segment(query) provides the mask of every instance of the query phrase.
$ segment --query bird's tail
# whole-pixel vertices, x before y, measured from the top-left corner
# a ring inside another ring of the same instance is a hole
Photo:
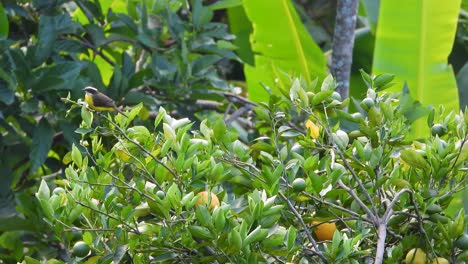
[[[128,117],[123,111],[116,107],[114,109],[119,113],[126,117],[127,119]]]

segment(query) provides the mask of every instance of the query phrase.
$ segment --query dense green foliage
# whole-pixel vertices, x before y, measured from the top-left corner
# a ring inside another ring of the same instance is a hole
[[[440,106],[433,109],[423,107],[406,87],[401,94],[385,93],[395,75],[369,75],[359,69],[371,70],[378,6],[363,0],[359,18],[353,69],[354,98],[342,98],[334,90],[336,84],[331,76],[326,77],[323,52],[330,48],[334,0],[284,2],[289,9],[274,8],[277,15],[289,19],[288,27],[274,27],[276,19],[256,5],[261,2],[219,1],[213,4],[201,0],[101,1],[0,1],[0,200],[0,263],[58,263],[81,262],[93,263],[204,262],[299,262],[360,263],[385,259],[385,263],[399,263],[411,248],[422,248],[430,259],[440,256],[452,260],[467,261],[468,238],[460,196],[466,185],[468,149],[467,114]],[[84,86],[94,86],[114,99],[126,112],[128,118],[118,114],[92,112],[82,101]],[[451,56],[460,89],[466,81],[466,46],[466,14],[461,11],[455,46]],[[294,48],[287,45],[268,54],[270,44],[276,47],[278,38],[269,39],[268,34],[277,33],[296,30]],[[320,241],[315,232],[321,227],[311,221],[335,223],[338,230],[330,241]],[[207,190],[216,194],[221,203],[213,209],[198,205],[197,193]],[[408,134],[414,121],[421,116],[424,137],[414,141]],[[284,59],[295,69],[307,69],[308,75],[297,78],[301,70],[285,70],[280,62]],[[247,93],[264,98],[267,102],[256,104],[244,98]],[[276,92],[266,98],[264,89]],[[271,76],[280,77],[281,83],[272,81]],[[306,35],[309,30],[317,45]]]
[[[406,93],[400,100],[391,94],[378,94],[374,89],[387,84],[375,80],[362,104],[361,112],[350,114],[341,110],[350,100],[342,101],[333,89],[337,86],[330,76],[319,86],[295,78],[292,82],[290,92],[282,96],[272,96],[270,102],[256,108],[255,144],[248,146],[240,141],[236,131],[226,127],[220,116],[202,122],[198,131],[189,119],[174,119],[161,108],[151,131],[142,126],[131,126],[131,121],[142,111],[139,105],[129,113],[129,118],[98,115],[100,126],[93,122],[94,114],[83,108],[82,139],[83,152],[76,145],[64,160],[71,163],[65,171],[66,180],[43,181],[36,195],[58,243],[65,245],[65,260],[70,261],[69,251],[78,239],[93,247],[89,256],[102,262],[113,259],[146,263],[151,261],[256,263],[267,262],[272,258],[295,262],[304,259],[314,262],[320,261],[319,256],[330,263],[361,263],[368,259],[378,258],[378,238],[383,235],[375,230],[383,226],[389,237],[382,245],[392,252],[385,255],[386,263],[399,263],[409,249],[416,247],[425,249],[429,256],[465,260],[467,251],[456,243],[466,226],[463,209],[450,207],[454,194],[466,187],[466,170],[468,154],[467,116],[462,113],[445,115],[442,110],[433,113],[428,121],[427,131],[432,128],[434,135],[421,142],[408,140],[407,131],[411,124],[405,116],[405,105],[412,101]],[[329,244],[312,237],[312,220],[336,222],[338,230]],[[215,192],[222,203],[210,211],[206,206],[194,206],[198,199],[195,194],[205,190]],[[306,188],[298,186],[297,179],[303,179]]]

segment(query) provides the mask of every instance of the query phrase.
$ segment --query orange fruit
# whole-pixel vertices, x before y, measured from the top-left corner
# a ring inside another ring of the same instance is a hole
[[[203,205],[208,205],[209,210],[211,210],[220,205],[219,199],[218,198],[216,194],[212,192],[202,191],[203,192],[199,192],[197,195],[199,198],[195,204],[196,206]],[[211,197],[209,197],[209,194],[211,194]]]
[[[336,229],[336,225],[334,222],[332,223],[313,221],[312,224],[314,225],[321,224],[319,225],[314,227],[313,230],[314,233],[318,240],[318,241],[331,240],[332,240],[333,236],[334,233]]]

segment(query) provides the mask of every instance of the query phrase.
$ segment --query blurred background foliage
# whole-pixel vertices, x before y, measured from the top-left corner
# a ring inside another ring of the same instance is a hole
[[[72,109],[60,99],[68,96],[76,101],[83,96],[82,88],[89,85],[94,86],[116,100],[117,104],[131,106],[141,102],[145,105],[135,123],[151,127],[158,108],[162,106],[176,116],[194,119],[210,109],[224,111],[231,100],[226,94],[247,95],[244,65],[254,65],[256,51],[249,41],[252,27],[240,1],[197,1],[173,0],[125,1],[45,0],[23,1],[1,0],[0,11],[0,172],[3,181],[0,187],[0,232],[17,230],[21,232],[3,234],[0,240],[0,254],[23,254],[17,245],[28,241],[37,245],[38,250],[46,250],[49,246],[40,210],[31,196],[37,189],[41,178],[63,175],[63,158],[74,143],[80,143],[80,134],[75,132],[81,122],[79,108]],[[313,39],[314,51],[307,46],[302,47],[304,51],[314,53],[313,58],[323,58],[320,69],[325,77],[325,58],[329,57],[334,25],[336,1],[322,0],[299,0],[291,2],[291,14],[298,12],[294,25],[305,29]],[[361,0],[356,33],[351,82],[352,96],[362,99],[368,89],[361,79],[360,68],[372,73],[379,8],[379,1]],[[452,65],[457,79],[461,107],[468,105],[468,39],[467,0],[462,0],[455,40],[448,63]],[[250,96],[264,92],[264,86],[248,90]],[[265,12],[252,7],[253,12]]]

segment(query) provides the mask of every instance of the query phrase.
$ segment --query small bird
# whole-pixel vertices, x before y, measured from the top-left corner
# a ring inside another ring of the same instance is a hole
[[[118,109],[114,101],[110,98],[104,94],[100,92],[95,88],[90,86],[87,86],[82,90],[86,92],[85,96],[85,100],[89,107],[94,110],[99,111],[116,111],[125,116],[125,117],[129,117],[123,113],[120,109]]]

